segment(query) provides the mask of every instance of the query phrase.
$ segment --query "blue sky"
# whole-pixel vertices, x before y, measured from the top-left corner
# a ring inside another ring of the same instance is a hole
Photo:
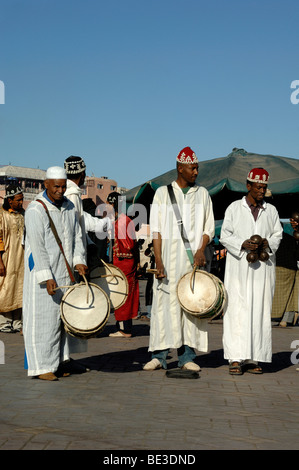
[[[201,161],[228,155],[235,146],[252,152],[299,158],[299,105],[291,104],[291,83],[299,78],[298,53],[299,0],[33,0],[0,0],[0,80],[5,84],[5,103],[0,105],[0,164],[10,164],[44,169],[53,165],[61,165],[68,155],[81,155],[86,161],[88,175],[107,176],[116,180],[119,185],[130,188],[174,168],[176,155],[184,146],[191,146]]]

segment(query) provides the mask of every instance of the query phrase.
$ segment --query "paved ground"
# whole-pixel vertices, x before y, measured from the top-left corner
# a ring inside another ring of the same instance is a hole
[[[131,339],[108,338],[108,334],[113,330],[114,319],[112,315],[101,337],[89,340],[88,353],[77,355],[74,359],[79,359],[90,367],[90,372],[61,379],[57,382],[45,382],[27,377],[23,367],[24,349],[22,336],[18,334],[0,334],[0,345],[4,346],[5,364],[0,364],[0,450],[128,450],[227,450],[232,449],[247,450],[282,449],[289,450],[298,449],[299,415],[299,373],[290,358],[299,361],[299,326],[286,329],[273,328],[273,364],[265,366],[265,374],[258,376],[247,373],[239,377],[230,377],[223,355],[221,340],[222,321],[211,323],[209,337],[210,353],[197,356],[203,371],[197,380],[168,378],[163,370],[148,372],[142,371],[142,366],[149,358],[148,348],[149,322],[138,320],[134,322],[135,336]],[[176,369],[176,352],[169,357],[169,366]]]

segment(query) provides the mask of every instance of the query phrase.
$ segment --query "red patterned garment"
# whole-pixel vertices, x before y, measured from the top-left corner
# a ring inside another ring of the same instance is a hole
[[[139,297],[139,285],[137,275],[137,271],[139,260],[139,254],[135,231],[134,222],[128,217],[125,214],[121,213],[115,223],[113,254],[113,264],[121,269],[127,277],[129,288],[128,296],[126,301],[120,308],[115,310],[115,319],[118,321],[124,321],[138,317]]]

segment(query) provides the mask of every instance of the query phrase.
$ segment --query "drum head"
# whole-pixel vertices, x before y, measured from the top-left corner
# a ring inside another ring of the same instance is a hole
[[[98,286],[105,291],[108,296],[110,300],[111,306],[113,309],[117,309],[121,307],[125,302],[127,298],[129,289],[128,282],[126,277],[124,273],[117,267],[108,263],[106,266],[97,267],[90,271],[90,281]]]
[[[67,290],[62,299],[60,309],[61,307],[61,317],[68,329],[75,333],[88,334],[102,330],[108,320],[110,310],[110,303],[107,294],[100,288],[97,285],[89,283],[88,286],[84,283],[80,283],[73,286]]]
[[[212,275],[211,275],[205,271],[195,271],[195,273],[190,272],[185,274],[178,283],[177,288],[177,294],[179,302],[182,308],[189,313],[199,316],[206,314],[211,311],[212,311],[216,304],[219,296],[219,288]]]

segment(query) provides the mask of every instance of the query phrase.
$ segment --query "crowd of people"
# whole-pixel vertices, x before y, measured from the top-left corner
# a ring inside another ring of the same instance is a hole
[[[116,331],[110,334],[110,338],[129,338],[133,335],[132,324],[139,312],[139,272],[140,256],[134,221],[125,214],[120,193],[114,192],[108,195],[107,206],[112,209],[99,218],[84,209],[82,190],[86,174],[86,165],[82,157],[72,156],[65,160],[62,167],[51,167],[47,170],[42,193],[23,210],[23,193],[21,187],[11,184],[7,186],[3,205],[0,211],[0,333],[22,332],[24,339],[28,376],[53,381],[83,367],[71,360],[72,353],[87,351],[88,340],[71,335],[62,327],[60,305],[66,288],[88,277],[90,269],[102,261],[96,239],[105,240],[107,260],[121,270],[127,279],[128,289],[126,301],[113,311],[116,322]],[[220,234],[220,243],[226,252],[224,279],[226,301],[223,307],[223,349],[230,375],[242,375],[245,371],[259,375],[263,372],[261,363],[270,363],[272,359],[272,320],[276,319],[281,327],[297,323],[299,294],[298,279],[298,240],[284,232],[277,209],[265,199],[270,175],[264,168],[253,168],[243,177],[247,195],[227,206]],[[155,193],[150,212],[151,242],[147,248],[150,269],[156,274],[149,274],[146,292],[147,318],[150,322],[149,349],[152,358],[142,367],[146,372],[167,367],[167,357],[170,349],[176,349],[179,369],[195,372],[200,371],[195,351],[208,352],[208,320],[186,311],[178,300],[177,285],[182,276],[192,270],[211,271],[208,253],[215,235],[215,224],[211,197],[205,188],[196,184],[199,163],[196,155],[190,147],[184,147],[176,158],[177,177],[171,184],[159,187]],[[295,231],[299,230],[299,222],[291,217],[290,222]]]

